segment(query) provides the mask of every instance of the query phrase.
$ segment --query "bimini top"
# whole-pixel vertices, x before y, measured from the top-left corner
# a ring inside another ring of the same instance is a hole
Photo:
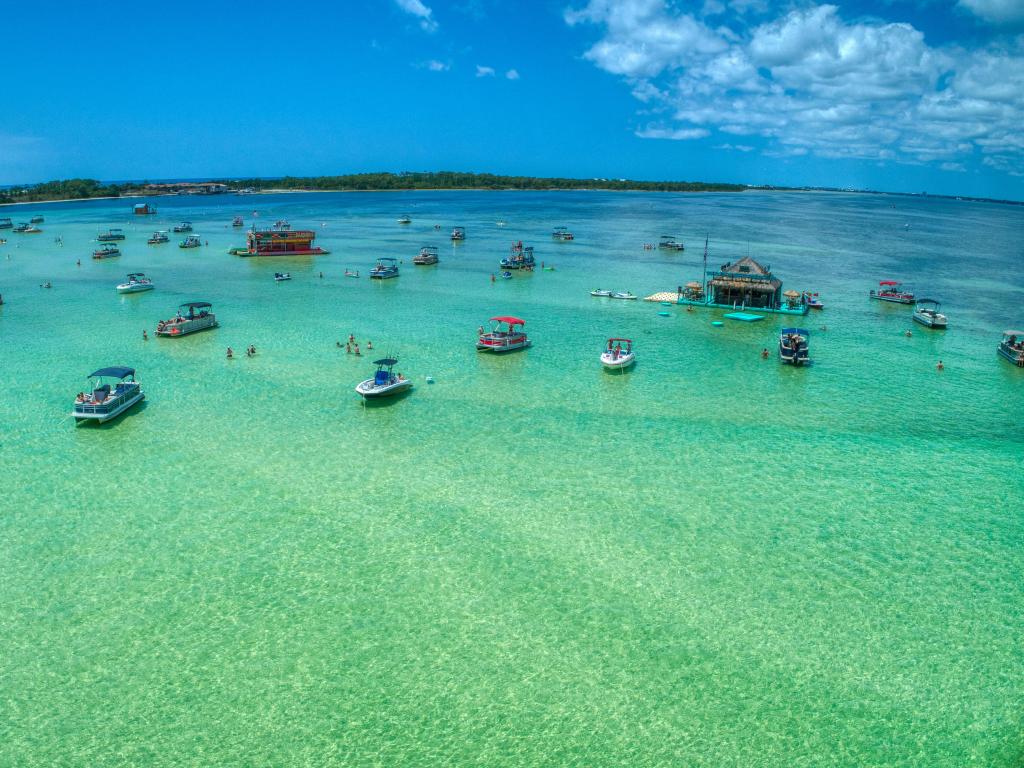
[[[498,316],[490,318],[490,321],[504,322],[510,325],[525,325],[525,320],[510,316]]]
[[[809,333],[806,329],[798,328],[784,328],[780,331],[782,335],[788,335],[795,334],[800,335],[805,337],[809,337]]]
[[[196,301],[194,302],[187,302],[180,305],[180,307],[185,308],[203,308],[212,307],[211,303],[203,301]]]
[[[627,338],[609,338],[607,343],[618,342],[626,342],[630,344],[632,343],[632,340]]]
[[[921,298],[917,300],[917,304],[925,304],[923,303],[938,305],[941,303],[936,300],[929,298]]]
[[[145,277],[144,273],[138,272],[136,273],[128,273],[128,277],[131,278],[136,278]]]
[[[100,369],[90,374],[88,378],[107,377],[114,377],[121,379],[134,375],[136,369],[120,366],[114,366]]]
[[[379,257],[381,258],[377,258],[378,262],[384,262],[397,263],[398,260],[396,258],[388,257]]]
[[[373,361],[373,364],[378,366],[391,367],[397,364],[397,359],[393,358],[384,358]]]
[[[888,280],[880,281],[879,284],[881,286],[897,286],[901,285],[901,281]]]
[[[1007,330],[1003,332],[1004,336],[1011,336],[1024,337],[1024,331],[1016,330]]]

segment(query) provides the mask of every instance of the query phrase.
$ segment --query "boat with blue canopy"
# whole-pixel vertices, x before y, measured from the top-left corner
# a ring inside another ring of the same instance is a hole
[[[533,270],[535,263],[534,250],[532,246],[524,246],[521,240],[512,244],[509,256],[500,260],[499,266],[504,270]]]
[[[75,400],[72,414],[76,421],[95,421],[101,423],[114,418],[144,399],[145,395],[140,385],[134,378],[135,369],[128,367],[114,366],[100,369],[87,376],[90,381],[90,392],[80,392]]]
[[[398,360],[393,357],[386,357],[373,362],[377,367],[373,378],[362,381],[355,387],[355,391],[363,397],[368,399],[392,396],[410,390],[413,386],[412,381],[406,378],[400,373],[396,374],[392,371]]]
[[[122,229],[118,228],[111,228],[104,232],[99,234],[96,238],[98,242],[109,242],[125,240],[126,237]]]
[[[181,304],[178,309],[176,316],[170,319],[161,321],[157,324],[156,334],[160,336],[176,337],[218,326],[218,322],[211,310],[212,304],[205,301],[195,301]]]
[[[940,304],[937,300],[926,298],[922,298],[917,300],[915,308],[912,317],[914,321],[931,328],[942,329],[946,329],[948,325],[948,321],[946,315],[940,312]]]
[[[810,332],[801,328],[782,328],[779,339],[779,355],[781,363],[801,366],[810,363],[808,343]]]
[[[387,257],[378,258],[376,265],[369,273],[370,279],[387,279],[399,276],[398,259]]]

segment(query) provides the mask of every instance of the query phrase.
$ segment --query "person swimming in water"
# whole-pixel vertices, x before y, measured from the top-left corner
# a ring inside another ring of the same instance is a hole
[[[940,359],[937,364],[936,366],[937,370],[944,370],[944,365],[941,359]]]
[[[143,340],[148,340],[148,336],[147,331],[145,328],[143,331]]]
[[[229,348],[228,346],[226,355],[227,359],[233,359],[233,350],[230,346]]]

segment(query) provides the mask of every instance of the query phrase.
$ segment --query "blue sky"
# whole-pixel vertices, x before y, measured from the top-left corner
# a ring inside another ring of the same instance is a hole
[[[3,8],[5,73],[0,122],[0,184],[79,176],[109,179],[340,173],[448,169],[515,174],[731,181],[740,183],[856,187],[1024,199],[1024,0],[861,0],[831,4],[762,0],[542,0],[524,3],[501,0],[368,0],[364,2],[136,2],[8,4]]]

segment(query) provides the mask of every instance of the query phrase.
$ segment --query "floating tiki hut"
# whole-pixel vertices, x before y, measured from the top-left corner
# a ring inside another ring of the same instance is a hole
[[[703,302],[706,300],[706,295],[704,289],[700,283],[696,281],[691,281],[685,285],[685,289],[682,294],[682,298],[692,301]]]
[[[731,263],[723,265],[719,271],[709,273],[708,290],[711,304],[733,308],[754,308],[772,310],[782,308],[782,282],[773,276],[769,267],[763,266],[748,256]]]
[[[153,215],[157,213],[156,207],[146,203],[140,203],[133,206],[133,211],[134,215]]]

